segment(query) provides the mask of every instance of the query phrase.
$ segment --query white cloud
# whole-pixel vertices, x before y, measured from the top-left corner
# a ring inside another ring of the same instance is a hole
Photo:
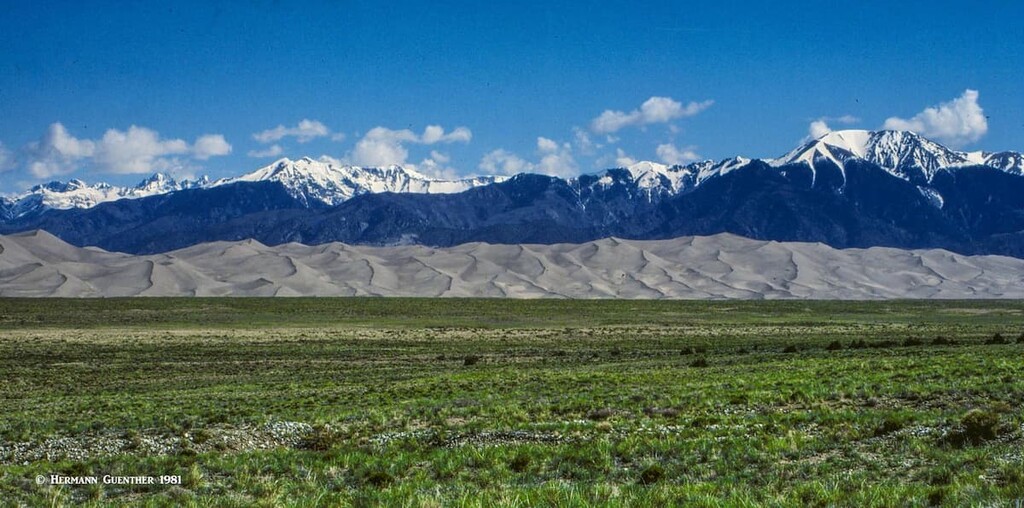
[[[513,175],[533,171],[534,165],[510,152],[503,149],[496,149],[484,155],[479,164],[478,168],[486,174],[493,175],[499,174],[508,175]]]
[[[602,134],[610,134],[630,126],[640,126],[657,123],[666,123],[679,118],[694,116],[713,105],[713,101],[691,102],[685,105],[668,97],[655,97],[648,98],[640,107],[629,112],[606,110],[591,122],[591,131]]]
[[[571,146],[568,142],[561,145],[550,139],[542,137],[538,137],[537,142],[537,149],[541,156],[540,160],[534,167],[534,171],[538,173],[552,176],[569,177],[578,174],[578,166],[571,152]]]
[[[343,166],[347,164],[347,162],[343,160],[332,157],[328,155],[322,155],[317,159],[321,162],[336,166]]]
[[[417,171],[429,177],[445,180],[455,180],[460,178],[457,170],[446,165],[446,161],[431,157],[423,160],[420,164],[412,167]],[[432,155],[438,153],[432,151]]]
[[[837,117],[821,117],[811,122],[808,128],[809,139],[818,139],[832,131],[832,129],[828,124],[828,122],[834,122],[842,124],[851,124],[859,122],[860,119],[851,115],[845,115]]]
[[[331,135],[331,130],[320,121],[307,119],[302,119],[295,127],[286,127],[282,125],[253,134],[254,139],[262,143],[270,143],[279,141],[286,137],[294,137],[300,143],[305,143],[320,137],[326,137]],[[344,139],[344,134],[334,134],[331,139],[340,140]]]
[[[408,129],[394,130],[383,127],[376,127],[367,132],[356,144],[354,148],[347,158],[354,164],[364,166],[376,166],[403,165],[407,164],[409,153],[405,147],[406,143],[429,145],[440,143],[448,144],[457,142],[466,143],[472,139],[472,132],[467,127],[459,127],[448,133],[439,125],[428,125],[421,136]]]
[[[471,131],[465,127],[458,127],[450,133],[445,133],[443,127],[436,125],[430,125],[425,128],[424,133],[420,137],[418,142],[429,145],[441,142],[445,143],[460,142],[466,143],[470,141],[472,137]]]
[[[615,165],[619,167],[627,167],[637,163],[637,160],[630,156],[625,153],[623,149],[617,147],[616,152]]]
[[[828,125],[824,119],[820,119],[814,121],[810,123],[808,131],[809,135],[812,139],[817,139],[822,137],[831,132],[831,128]]]
[[[53,123],[39,141],[28,144],[25,148],[27,168],[35,177],[44,178],[74,172],[81,164],[88,162],[99,171],[124,174],[160,171],[180,172],[193,169],[184,158],[174,156],[188,156],[201,160],[230,153],[231,145],[219,134],[202,135],[193,146],[180,139],[161,139],[157,132],[147,128],[132,125],[125,132],[109,128],[99,140],[79,139],[70,134],[61,123]]]
[[[449,155],[440,152],[435,150],[430,151],[430,158],[437,162],[441,164],[447,164],[451,159]]]
[[[38,141],[28,144],[25,149],[28,159],[28,170],[38,178],[46,178],[73,172],[78,169],[79,162],[93,155],[95,151],[95,143],[89,140],[80,140],[71,135],[62,124],[58,122],[50,125],[42,138]]]
[[[528,161],[511,152],[501,149],[494,150],[484,155],[479,164],[479,169],[486,174],[497,174],[512,175],[522,173],[533,173],[563,177],[575,176],[579,171],[579,167],[573,155],[572,145],[568,143],[560,143],[547,137],[538,137],[536,144],[537,155],[541,158],[536,162]]]
[[[582,154],[588,156],[593,155],[599,149],[603,147],[603,145],[594,142],[590,136],[585,130],[578,127],[573,127],[574,143],[575,148]]]
[[[386,166],[394,164],[401,165],[407,163],[408,152],[401,143],[405,141],[399,136],[383,135],[376,130],[384,128],[375,128],[357,142],[351,154],[351,158],[354,164],[362,166]]]
[[[224,156],[230,154],[232,150],[232,146],[227,142],[223,135],[217,134],[209,134],[198,137],[192,148],[193,155],[196,159],[203,160],[207,160],[211,157],[216,156]]]
[[[14,156],[12,152],[6,148],[2,142],[0,142],[0,172],[8,171],[14,169],[16,165],[15,163]]]
[[[558,151],[559,147],[558,143],[548,138],[542,137],[537,137],[537,148],[539,152],[544,153],[553,153]]]
[[[127,131],[107,130],[97,145],[96,152],[93,160],[95,164],[107,172],[126,174],[153,172],[157,159],[165,156],[185,154],[189,152],[189,145],[182,139],[161,140],[157,132],[147,128],[131,125]],[[160,170],[175,166],[168,161],[164,161],[158,165]]]
[[[694,147],[677,148],[674,144],[667,143],[656,146],[656,152],[659,158],[664,162],[668,164],[684,164],[698,160],[701,158],[698,154],[694,152]]]
[[[270,146],[263,150],[252,150],[247,153],[247,157],[258,158],[262,158],[277,157],[283,153],[283,149],[279,144],[275,144]]]
[[[894,117],[886,119],[883,128],[893,130],[908,130],[946,143],[954,147],[958,147],[976,141],[986,134],[988,129],[987,120],[981,107],[978,103],[979,92],[967,88],[961,96],[950,101],[926,109],[909,119]]]

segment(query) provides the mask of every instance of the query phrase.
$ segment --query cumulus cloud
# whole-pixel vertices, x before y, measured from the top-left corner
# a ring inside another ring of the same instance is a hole
[[[544,153],[551,153],[556,152],[560,149],[558,143],[548,138],[544,137],[537,137],[537,148],[539,152]]]
[[[306,143],[320,137],[332,136],[333,140],[340,140],[344,139],[344,135],[339,133],[332,135],[331,130],[320,121],[307,119],[302,119],[295,127],[286,127],[282,125],[253,134],[253,138],[257,141],[263,143],[271,143],[279,141],[286,137],[293,137],[300,143]]]
[[[8,171],[14,169],[16,165],[15,162],[13,153],[5,147],[5,145],[0,141],[0,172]]]
[[[646,100],[640,107],[629,112],[606,110],[591,122],[591,130],[600,134],[609,134],[631,126],[640,126],[657,123],[666,123],[679,118],[694,116],[713,105],[713,101],[691,102],[685,105],[668,97],[659,97],[655,96]]]
[[[429,145],[441,142],[446,143],[459,142],[466,143],[470,141],[472,137],[471,131],[465,127],[458,127],[449,133],[445,133],[444,129],[439,125],[429,125],[424,129],[424,133],[419,138],[418,142]]]
[[[825,120],[820,119],[814,121],[810,123],[808,131],[810,137],[814,139],[820,138],[828,134],[831,130]]]
[[[209,134],[198,137],[192,148],[193,155],[196,159],[203,160],[207,160],[211,157],[218,156],[224,156],[230,154],[232,150],[232,146],[228,143],[223,135],[217,134]]]
[[[174,166],[170,160],[162,160],[160,164],[155,164],[158,159],[170,155],[181,155],[189,152],[189,146],[184,140],[178,139],[161,140],[158,134],[150,129],[132,125],[127,131],[107,130],[97,145],[94,163],[107,172],[127,174],[151,172],[155,169],[161,170],[170,168]]]
[[[231,146],[220,134],[210,134],[199,137],[193,146],[180,139],[161,139],[157,132],[147,128],[132,125],[125,132],[109,128],[99,140],[79,139],[70,134],[62,124],[56,123],[50,125],[43,137],[39,140],[28,144],[25,148],[27,170],[39,179],[70,173],[78,169],[81,164],[88,162],[99,171],[125,174],[158,171],[179,171],[190,168],[184,159],[176,156],[189,156],[203,161],[215,156],[226,155],[231,152]]]
[[[617,148],[616,150],[615,165],[619,167],[627,167],[636,164],[637,160],[630,156],[625,153],[623,149]]]
[[[670,143],[657,145],[656,152],[661,160],[668,164],[684,164],[698,160],[702,158],[694,151],[694,147],[690,147],[680,148]]]
[[[353,164],[365,166],[405,165],[410,154],[405,146],[408,143],[426,145],[458,143],[468,143],[472,138],[472,132],[467,127],[458,127],[447,133],[440,125],[428,125],[420,136],[409,129],[396,130],[380,127],[376,127],[367,132],[356,144],[348,158]]]
[[[493,175],[497,174],[512,175],[529,172],[533,171],[534,165],[512,153],[503,149],[498,149],[485,154],[481,160],[478,167],[484,173]]]
[[[430,158],[435,161],[441,164],[447,164],[451,159],[449,155],[435,150],[430,151]]]
[[[578,173],[578,166],[572,154],[571,144],[565,143],[560,145],[556,142],[550,139],[543,137],[538,137],[537,142],[537,148],[541,158],[539,162],[534,166],[534,171],[538,173],[553,176],[568,177],[573,176]]]
[[[414,169],[427,176],[439,179],[450,180],[455,180],[459,178],[458,170],[446,165],[450,160],[449,155],[436,151],[430,151],[430,157],[424,159],[420,164],[416,165]]]
[[[528,161],[509,151],[502,149],[494,150],[484,155],[478,166],[481,171],[487,174],[494,174],[513,175],[521,173],[535,173],[563,177],[570,177],[577,174],[579,167],[572,154],[572,147],[570,143],[560,143],[545,137],[538,137],[536,144],[539,160],[535,162]]]
[[[258,158],[262,158],[277,157],[283,153],[283,149],[279,144],[274,144],[262,150],[252,150],[247,153],[247,157]]]
[[[590,136],[585,130],[578,127],[573,127],[574,145],[575,149],[581,153],[581,154],[589,156],[594,154],[597,150],[604,148],[602,144],[594,142]]]
[[[818,139],[832,131],[831,127],[827,123],[832,122],[843,124],[851,124],[859,122],[860,119],[851,115],[844,115],[839,117],[822,117],[815,120],[810,123],[808,130],[809,137],[812,139]]]
[[[58,122],[50,125],[41,139],[26,146],[25,150],[28,161],[28,171],[38,178],[48,178],[59,175],[71,173],[78,169],[81,160],[91,157],[95,151],[95,143],[89,140],[80,140],[71,135],[63,125]]]
[[[988,125],[982,108],[978,103],[979,91],[968,89],[960,97],[926,109],[909,119],[894,117],[886,119],[883,128],[893,130],[908,130],[947,143],[955,148],[978,140],[987,133]]]

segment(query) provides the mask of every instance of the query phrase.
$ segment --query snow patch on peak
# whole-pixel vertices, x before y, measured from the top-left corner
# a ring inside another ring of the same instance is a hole
[[[1005,151],[1001,154],[989,154],[982,152],[963,152],[955,151],[912,132],[886,130],[880,131],[845,130],[830,132],[820,138],[807,142],[782,157],[771,161],[772,166],[800,163],[809,165],[813,171],[817,161],[826,160],[843,170],[850,159],[860,159],[876,164],[899,178],[910,181],[930,182],[937,172],[954,168],[973,165],[987,165],[1009,172],[1024,172],[1024,165],[1020,161],[1020,154]]]
[[[126,199],[131,199],[163,194],[206,185],[210,180],[206,177],[196,180],[177,180],[165,173],[157,173],[139,182],[135,187],[120,187],[101,182],[90,185],[79,179],[72,179],[67,182],[54,181],[34,186],[27,191],[6,200],[10,205],[9,217],[18,217],[47,209],[90,208],[104,202]]]
[[[291,195],[307,206],[323,205],[334,206],[361,194],[389,192],[434,193],[457,193],[475,187],[505,180],[505,177],[494,176],[447,180],[431,178],[410,168],[394,165],[383,167],[364,167],[338,164],[328,161],[319,161],[306,157],[294,161],[284,158],[250,173],[237,177],[217,180],[208,186],[217,186],[240,182],[275,181],[281,183]]]

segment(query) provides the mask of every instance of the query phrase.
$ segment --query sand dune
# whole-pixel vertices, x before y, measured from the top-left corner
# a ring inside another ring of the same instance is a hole
[[[378,296],[562,298],[759,298],[868,299],[903,298],[1024,298],[1024,260],[999,256],[964,256],[941,250],[907,250],[880,248],[838,250],[821,244],[756,241],[726,234],[657,241],[635,241],[612,238],[580,244],[534,245],[496,245],[473,243],[443,249],[420,246],[378,247],[353,246],[336,243],[312,246],[291,243],[272,247],[253,241],[208,243],[162,254],[136,256],[74,247],[43,231],[0,236],[0,296],[64,297],[165,296]]]

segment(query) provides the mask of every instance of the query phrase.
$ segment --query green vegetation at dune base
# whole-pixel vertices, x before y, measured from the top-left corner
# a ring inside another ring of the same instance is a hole
[[[111,300],[0,300],[0,500],[13,505],[95,504],[320,506],[394,504],[410,506],[667,505],[902,506],[1010,505],[1024,498],[1024,307],[1020,302],[672,302],[367,299],[117,299]],[[36,475],[179,475],[181,485],[37,486]]]

